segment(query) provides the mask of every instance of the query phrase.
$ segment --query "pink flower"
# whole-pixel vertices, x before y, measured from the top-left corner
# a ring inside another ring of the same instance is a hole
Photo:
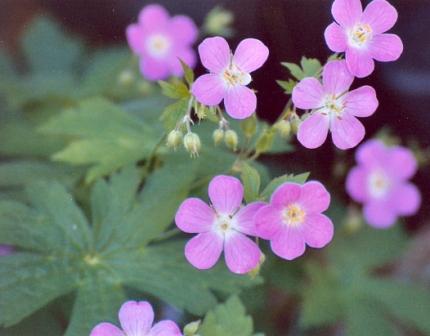
[[[188,198],[180,205],[175,218],[176,224],[183,232],[199,234],[186,243],[185,254],[188,261],[195,267],[199,269],[209,269],[215,265],[224,249],[225,260],[230,271],[240,274],[247,273],[256,267],[260,260],[261,252],[257,244],[245,235],[255,236],[254,215],[265,203],[255,202],[242,207],[244,189],[240,181],[235,177],[219,175],[213,178],[209,185],[208,194],[213,206],[209,206],[199,198]]]
[[[259,40],[252,38],[245,39],[240,42],[234,54],[233,55],[228,44],[224,38],[220,37],[213,37],[207,38],[200,44],[198,49],[201,61],[204,66],[211,73],[200,76],[195,82],[192,87],[192,93],[200,103],[210,106],[214,106],[220,104],[223,99],[226,111],[232,118],[239,119],[244,119],[255,113],[257,101],[255,93],[246,86],[252,81],[250,73],[256,70],[262,66],[268,58],[269,52],[268,48]]]
[[[181,336],[182,334],[178,326],[173,321],[167,320],[161,321],[152,326],[154,318],[154,313],[151,304],[145,301],[135,302],[137,301],[126,301],[121,307],[118,315],[122,330],[113,324],[104,322],[99,324],[91,331],[90,336]]]
[[[363,12],[360,0],[335,0],[332,6],[332,14],[337,23],[333,23],[328,26],[325,31],[325,40],[330,49],[335,52],[345,52],[346,60],[350,71],[354,76],[362,78],[371,74],[374,69],[374,60],[385,62],[398,60],[403,50],[403,45],[401,39],[395,34],[383,34],[393,27],[398,17],[396,9],[385,0],[374,0],[367,6]]]
[[[258,211],[254,218],[256,227],[256,233],[260,237],[271,241],[271,247],[274,253],[284,259],[292,260],[302,255],[305,251],[305,245],[315,248],[321,248],[327,245],[332,239],[334,230],[332,221],[321,212],[325,211],[329,207],[330,201],[330,195],[321,183],[315,181],[311,181],[301,185],[294,183],[284,183],[275,190],[271,197],[270,204],[263,207]]]
[[[329,129],[332,134],[332,139],[335,145],[340,149],[348,149],[354,147],[364,138],[365,130],[362,124],[356,117],[367,117],[373,114],[376,110],[378,106],[375,90],[369,86],[363,86],[352,91],[348,91],[353,81],[354,77],[349,73],[345,61],[331,61],[324,66],[322,78],[322,84],[315,78],[306,78],[299,82],[292,92],[292,99],[295,106],[302,109],[312,110],[311,115],[300,124],[298,132],[298,139],[303,146],[313,149],[322,145],[326,141]]]
[[[183,73],[179,58],[191,67],[194,67],[196,60],[195,54],[191,46],[196,41],[198,34],[198,30],[195,24],[189,17],[181,15],[170,17],[168,12],[160,5],[153,4],[145,7],[140,12],[137,24],[132,24],[127,27],[126,34],[129,45],[133,52],[140,57],[140,66],[142,74],[149,80],[158,80],[168,78],[170,75],[181,76]]]
[[[395,222],[398,216],[407,216],[415,214],[418,210],[421,202],[420,194],[417,187],[407,181],[415,174],[417,167],[417,163],[412,153],[409,149],[400,146],[388,147],[382,142],[378,140],[370,140],[359,147],[356,153],[356,159],[358,166],[354,167],[349,173],[347,178],[346,187],[348,194],[356,201],[364,204],[364,216],[367,222],[372,226],[378,228],[386,228],[392,226]]]
[[[12,254],[14,252],[14,248],[13,246],[1,244],[0,247],[0,256],[6,256]]]

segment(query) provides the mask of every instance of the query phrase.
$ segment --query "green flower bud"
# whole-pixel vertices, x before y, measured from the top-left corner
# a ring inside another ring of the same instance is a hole
[[[224,130],[220,129],[216,129],[213,133],[213,137],[214,143],[215,145],[219,145],[222,141],[224,138]]]
[[[301,120],[297,115],[298,114],[293,114],[291,117],[290,121],[291,125],[291,129],[294,134],[297,134],[299,126],[300,126]]]
[[[171,148],[175,149],[182,143],[183,135],[181,131],[177,130],[173,130],[168,134],[167,139],[167,146]]]
[[[210,11],[205,20],[204,27],[207,32],[212,35],[216,35],[229,36],[232,32],[230,26],[235,18],[232,13],[220,7],[216,7]]]
[[[127,86],[131,85],[134,81],[135,77],[132,71],[130,70],[124,70],[119,74],[118,79],[118,81],[120,85]]]
[[[237,133],[233,130],[227,130],[225,133],[224,137],[224,141],[227,147],[233,150],[234,151],[236,151],[238,144],[238,137]]]
[[[200,326],[201,321],[199,319],[198,321],[194,321],[186,325],[183,330],[184,336],[197,336],[197,332]]]
[[[291,133],[291,131],[292,127],[290,122],[286,120],[281,120],[275,124],[274,127],[277,131],[279,135],[283,138],[288,138]]]
[[[192,157],[197,157],[201,148],[201,142],[199,137],[196,133],[190,132],[189,132],[184,136],[183,141],[183,143],[186,150],[190,153]]]

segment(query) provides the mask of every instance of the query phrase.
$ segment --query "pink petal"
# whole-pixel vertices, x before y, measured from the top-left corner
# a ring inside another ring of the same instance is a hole
[[[347,40],[344,29],[343,29],[336,23],[334,22],[328,26],[324,32],[325,40],[329,48],[330,49],[335,52],[343,52],[346,50],[347,44]]]
[[[194,50],[191,48],[183,48],[178,50],[177,50],[173,53],[168,62],[171,74],[179,77],[183,75],[183,71],[182,66],[179,60],[180,59],[190,67],[193,69],[196,63],[196,56]]]
[[[306,216],[306,220],[303,228],[305,240],[307,245],[314,248],[321,248],[325,246],[332,240],[334,232],[334,227],[332,221],[326,216],[322,214],[312,214]]]
[[[357,117],[367,117],[372,115],[376,110],[379,104],[378,100],[376,96],[376,92],[373,87],[367,85],[356,89],[347,93],[344,100],[345,105],[345,113],[347,113]]]
[[[305,246],[304,233],[300,230],[296,228],[287,227],[283,227],[278,233],[271,241],[271,247],[274,253],[278,256],[287,260],[292,260],[302,255],[305,251]]]
[[[368,50],[362,50],[351,48],[346,49],[346,61],[351,74],[358,78],[362,78],[366,77],[371,74],[374,70],[374,62]]]
[[[253,269],[258,266],[260,259],[261,255],[261,251],[254,241],[242,234],[238,233],[233,235],[226,239],[224,252],[227,266],[231,272],[238,274],[242,274],[247,273]]]
[[[357,150],[355,157],[358,163],[367,167],[374,167],[375,163],[379,164],[379,161],[386,156],[386,148],[382,141],[374,139],[375,140],[369,140],[362,144]]]
[[[330,195],[324,185],[317,181],[310,181],[301,186],[301,192],[300,196],[299,203],[304,207],[307,214],[316,213],[320,213],[327,210],[330,204]]]
[[[363,210],[365,218],[369,225],[373,227],[382,229],[387,228],[393,225],[397,218],[395,211],[392,207],[387,201],[383,200],[373,200],[366,204]]]
[[[301,193],[301,185],[294,183],[286,182],[277,188],[273,193],[271,197],[271,204],[275,206],[280,206],[284,207],[299,200]]]
[[[392,201],[398,214],[404,216],[408,216],[416,214],[419,209],[421,202],[421,196],[419,191],[417,187],[410,183],[406,183],[398,186],[393,190],[393,194],[391,195]]]
[[[205,105],[210,106],[214,106],[220,104],[223,98],[225,93],[225,89],[221,80],[218,75],[210,74],[199,76],[193,84],[191,90],[192,93],[199,102]]]
[[[140,59],[140,68],[141,72],[146,79],[151,80],[159,80],[166,79],[169,75],[169,70],[168,65],[165,61],[156,59],[146,56]]]
[[[151,328],[154,318],[154,313],[151,304],[145,301],[135,302],[137,301],[126,301],[121,307],[119,311],[119,319],[123,330],[126,335],[134,335],[145,334],[149,332]]]
[[[362,14],[362,8],[360,0],[334,0],[331,11],[334,18],[340,25],[346,27],[350,27],[359,21]]]
[[[386,149],[387,153],[387,168],[390,168],[393,174],[397,177],[405,180],[410,178],[416,174],[417,168],[417,162],[415,157],[413,153],[408,149],[399,145],[394,147]]]
[[[143,8],[139,14],[139,25],[147,32],[151,32],[155,30],[162,29],[164,28],[170,18],[168,13],[165,8],[157,4],[151,4],[153,5],[148,5]]]
[[[219,73],[229,64],[231,56],[231,52],[229,46],[227,42],[224,38],[220,37],[210,37],[212,38],[207,38],[199,45],[198,49],[201,61],[204,67],[210,71],[214,73]]]
[[[256,214],[254,218],[256,235],[261,238],[268,240],[273,238],[273,236],[277,234],[278,230],[280,230],[283,225],[281,214],[281,208],[270,205],[268,205],[261,208]]]
[[[310,116],[300,123],[297,136],[300,143],[305,147],[311,149],[317,148],[321,146],[326,140],[329,128],[329,118],[321,113],[315,112]]]
[[[238,210],[242,203],[244,190],[243,186],[239,179],[231,176],[222,175],[218,175],[212,179],[209,185],[208,190],[208,194],[211,201],[215,209],[218,213],[232,215]]]
[[[378,61],[386,62],[393,61],[397,60],[401,55],[403,51],[403,44],[401,40],[397,35],[393,34],[380,34],[373,37],[369,47],[369,52],[371,57]]]
[[[197,198],[188,198],[181,204],[176,214],[175,219],[176,224],[180,230],[184,232],[191,233],[200,233],[209,231],[215,219],[215,214],[212,208],[209,207],[206,203],[201,200]]]
[[[208,232],[204,233],[201,233],[193,238],[186,244],[185,249],[185,256],[188,261],[195,267],[199,269],[207,269],[211,268],[215,265],[219,258],[222,252],[223,248],[223,238],[216,233],[212,232]]]
[[[320,82],[315,78],[305,78],[298,83],[293,90],[292,95],[292,99],[295,106],[301,109],[312,109],[321,107],[324,94],[323,88]]]
[[[363,125],[358,119],[351,115],[344,113],[341,117],[335,118],[332,122],[331,128],[332,138],[333,142],[338,148],[343,150],[355,147],[362,141],[365,135],[365,130]]]
[[[236,222],[236,229],[242,233],[253,236],[257,236],[256,231],[254,218],[259,209],[260,209],[267,204],[263,202],[253,202],[241,208],[234,217]]]
[[[181,330],[179,328],[176,323],[170,320],[165,320],[159,322],[155,324],[151,330],[149,335],[147,336],[182,336]]]
[[[12,254],[15,250],[14,246],[2,244],[0,244],[0,256],[6,256]]]
[[[368,174],[366,170],[359,166],[351,169],[347,177],[346,184],[346,188],[347,192],[351,198],[358,202],[364,202],[368,199],[367,188],[367,180]]]
[[[144,53],[145,48],[144,43],[144,32],[143,35],[141,29],[138,25],[134,24],[132,24],[127,27],[126,31],[126,35],[128,43],[131,49],[135,54],[139,54]]]
[[[244,119],[250,117],[256,110],[257,103],[257,99],[255,93],[250,89],[245,86],[236,86],[236,87],[228,89],[224,99],[224,103],[226,111],[232,118],[237,119]]]
[[[331,61],[324,66],[322,78],[323,78],[323,86],[326,93],[339,95],[345,93],[349,88],[353,82],[354,78],[349,71],[345,61],[341,60],[342,61]]]
[[[370,25],[374,33],[374,34],[378,34],[383,33],[387,31],[393,27],[397,20],[398,16],[397,10],[389,3],[384,0],[374,0],[368,4],[363,13],[361,21]]]
[[[243,71],[249,73],[254,71],[261,67],[266,61],[269,55],[269,50],[260,40],[253,38],[248,38],[241,41],[235,51],[233,58],[234,63]]]
[[[125,336],[125,335],[119,328],[114,325],[113,324],[104,322],[99,324],[93,328],[90,334],[90,336]]]
[[[193,21],[190,17],[182,15],[177,15],[172,18],[169,23],[169,30],[171,33],[171,35],[177,44],[184,46],[185,45],[189,45],[193,44],[196,40],[198,36],[198,29]]]

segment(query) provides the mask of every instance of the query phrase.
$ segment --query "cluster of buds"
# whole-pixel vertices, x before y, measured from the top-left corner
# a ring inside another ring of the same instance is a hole
[[[232,150],[235,151],[237,150],[238,142],[238,136],[236,132],[234,130],[230,129],[227,120],[222,117],[219,123],[219,127],[213,133],[213,138],[215,145],[219,145],[223,140],[225,144],[225,145]]]
[[[167,140],[167,146],[176,150],[183,143],[184,148],[190,153],[192,157],[197,157],[201,148],[201,143],[200,138],[197,134],[190,131],[185,134],[185,137],[179,129],[175,129],[168,133]]]
[[[287,110],[284,117],[273,125],[274,128],[282,138],[288,138],[290,135],[297,134],[298,129],[301,122],[300,118],[295,111]]]

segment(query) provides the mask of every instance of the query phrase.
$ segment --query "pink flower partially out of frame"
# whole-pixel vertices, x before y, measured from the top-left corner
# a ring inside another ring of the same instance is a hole
[[[271,197],[270,204],[263,207],[259,210],[255,216],[256,233],[260,237],[264,239],[270,240],[273,252],[280,257],[288,260],[292,260],[302,255],[305,251],[306,245],[315,248],[321,248],[325,246],[332,240],[334,229],[332,222],[329,218],[321,213],[328,209],[330,202],[330,195],[321,183],[315,181],[311,181],[301,185],[294,183],[284,183],[275,190]]]
[[[353,148],[361,142],[365,135],[365,129],[357,117],[369,117],[376,111],[378,104],[375,90],[369,86],[363,86],[351,91],[348,91],[354,79],[348,70],[345,61],[331,61],[324,66],[321,84],[316,78],[311,77],[305,78],[297,84],[292,93],[292,99],[295,106],[305,110],[312,110],[310,115],[300,124],[298,132],[298,139],[303,146],[312,149],[319,147],[325,142],[330,129],[333,142],[339,149],[346,149]]]
[[[182,336],[182,334],[175,322],[168,320],[161,321],[152,326],[154,318],[154,312],[150,303],[145,301],[135,302],[137,301],[126,301],[121,307],[118,315],[122,330],[113,324],[105,322],[99,324],[91,331],[90,336]]]
[[[15,250],[13,246],[9,245],[0,244],[0,256],[6,256],[12,254],[14,251]]]
[[[126,31],[128,43],[133,52],[139,56],[140,60],[140,68],[144,77],[150,80],[159,80],[164,79],[172,75],[181,76],[183,72],[179,59],[183,60],[189,67],[194,67],[196,60],[195,51],[191,48],[198,35],[198,29],[192,20],[188,16],[180,15],[170,17],[168,12],[160,5],[152,4],[143,8],[139,14],[138,23],[129,25]]]
[[[253,80],[250,73],[260,68],[267,60],[269,53],[268,49],[259,39],[249,38],[245,39],[240,42],[234,54],[233,55],[226,40],[221,37],[206,38],[199,46],[198,49],[201,61],[204,67],[211,73],[200,76],[195,82],[192,87],[192,93],[200,103],[209,106],[219,105],[224,99],[225,110],[232,118],[239,119],[244,119],[250,116],[255,112],[257,104],[257,99],[254,91],[246,86]]]
[[[223,250],[227,266],[233,273],[243,274],[253,270],[260,262],[261,252],[257,244],[245,235],[255,236],[254,215],[264,204],[263,202],[255,202],[242,207],[244,189],[240,181],[235,177],[220,175],[213,178],[209,185],[208,192],[212,205],[211,207],[199,198],[188,198],[180,206],[176,214],[175,221],[178,228],[185,232],[198,234],[187,243],[185,249],[185,255],[188,261],[195,267],[199,269],[208,269],[213,267],[220,257]]]
[[[363,211],[366,221],[372,226],[376,228],[386,228],[392,226],[396,221],[398,216],[409,216],[414,214],[418,211],[421,201],[421,197],[417,187],[408,181],[416,172],[417,168],[417,162],[412,152],[407,148],[400,146],[388,147],[382,142],[378,140],[370,140],[359,147],[356,153],[356,161],[359,164],[350,171],[347,178],[346,187],[348,194],[357,202],[363,203],[364,207]]]
[[[374,60],[385,62],[398,60],[403,51],[403,45],[401,40],[396,34],[386,34],[385,32],[392,28],[397,21],[398,15],[396,9],[385,0],[375,0],[368,4],[363,12],[360,0],[335,0],[332,6],[332,13],[336,22],[329,25],[325,32],[325,40],[330,49],[335,52],[345,52],[346,62],[351,73],[355,76],[361,78],[370,75],[374,69]]]

